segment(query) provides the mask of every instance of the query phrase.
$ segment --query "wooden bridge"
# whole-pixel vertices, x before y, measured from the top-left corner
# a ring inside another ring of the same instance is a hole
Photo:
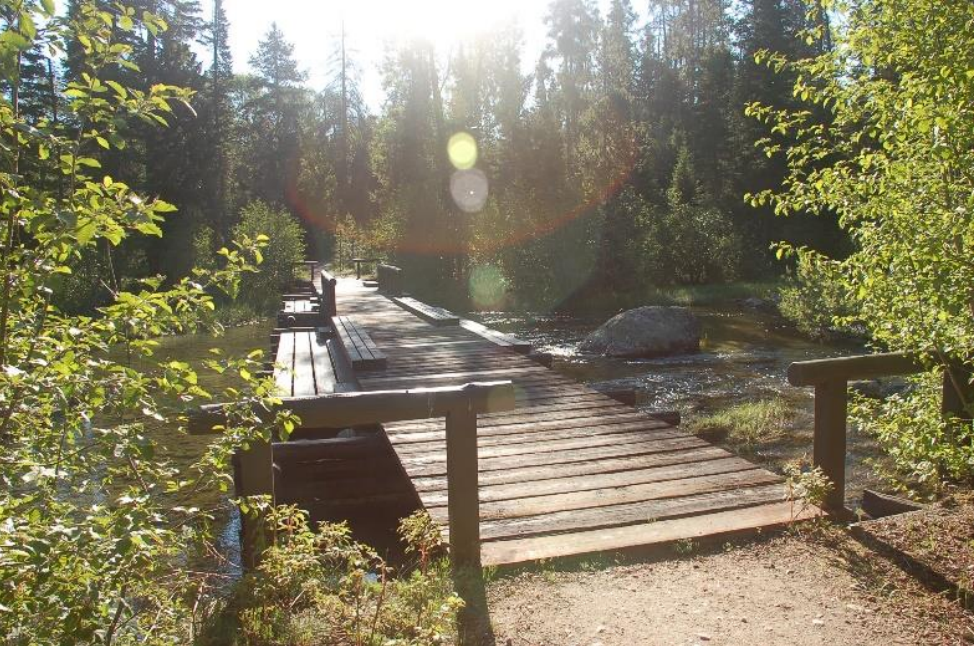
[[[342,425],[379,424],[365,442],[361,433],[345,439],[363,445],[361,468],[344,471],[350,479],[369,469],[371,486],[354,485],[358,504],[410,495],[440,525],[456,556],[486,565],[504,565],[717,536],[779,526],[816,512],[788,500],[782,478],[718,447],[544,367],[528,357],[529,344],[415,300],[399,296],[399,273],[391,294],[316,272],[312,307],[290,302],[283,307],[273,347],[277,361],[275,377],[287,398],[284,404],[301,415],[305,429],[332,428],[332,434],[298,434],[298,441],[253,448],[241,460],[239,494],[283,492],[281,481],[294,479],[271,466],[290,454],[319,455],[312,446],[323,441],[334,449]],[[327,497],[328,486],[289,488],[288,501]],[[333,468],[346,452],[305,462],[304,471]],[[199,430],[213,425],[205,414],[194,422]],[[320,313],[315,326],[306,327],[311,310]]]

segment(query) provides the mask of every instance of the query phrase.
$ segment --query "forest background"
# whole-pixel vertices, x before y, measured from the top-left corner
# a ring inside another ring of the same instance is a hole
[[[167,31],[132,30],[118,35],[129,43],[140,72],[114,72],[123,87],[174,85],[194,90],[193,107],[177,106],[167,129],[138,122],[123,125],[118,136],[128,145],[105,147],[95,155],[105,172],[145,194],[161,196],[179,209],[167,219],[163,237],[132,238],[117,249],[89,250],[58,290],[57,302],[69,311],[89,311],[111,297],[103,287],[109,273],[130,279],[159,274],[175,281],[258,219],[290,234],[280,241],[282,257],[299,255],[302,240],[313,257],[376,255],[403,266],[417,294],[448,295],[480,308],[576,309],[583,305],[637,301],[652,287],[769,279],[784,271],[771,246],[782,240],[841,257],[849,243],[829,214],[775,218],[771,207],[745,204],[743,196],[779,186],[788,171],[784,157],[770,157],[756,144],[767,140],[767,127],[744,113],[751,102],[787,109],[799,106],[790,72],[755,62],[754,54],[765,49],[798,60],[831,48],[827,12],[796,0],[650,0],[640,22],[629,0],[612,0],[603,16],[593,0],[554,0],[547,13],[548,46],[526,75],[522,31],[516,23],[497,26],[441,56],[428,41],[402,40],[388,45],[382,71],[385,96],[377,112],[363,100],[358,69],[340,34],[322,45],[333,53],[326,87],[310,88],[286,35],[273,24],[249,59],[250,74],[235,73],[227,38],[231,28],[220,0],[205,8],[196,0],[139,0],[134,8],[162,15]],[[76,56],[51,61],[41,47],[25,52],[20,91],[20,108],[29,119],[57,121],[61,89],[83,73]],[[455,167],[446,151],[452,136],[472,136],[477,152]],[[285,212],[302,225],[300,232],[288,224]]]

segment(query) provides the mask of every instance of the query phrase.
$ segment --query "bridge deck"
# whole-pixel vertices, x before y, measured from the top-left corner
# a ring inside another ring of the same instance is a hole
[[[720,448],[629,407],[460,327],[436,327],[356,281],[339,281],[337,297],[338,313],[355,317],[387,357],[387,368],[355,373],[363,390],[396,389],[509,379],[516,385],[518,408],[509,412],[484,415],[478,419],[482,554],[483,564],[508,564],[656,544],[782,525],[795,519],[799,508],[786,500],[783,479]],[[447,531],[445,421],[441,419],[385,424],[385,430],[404,469],[430,515]]]

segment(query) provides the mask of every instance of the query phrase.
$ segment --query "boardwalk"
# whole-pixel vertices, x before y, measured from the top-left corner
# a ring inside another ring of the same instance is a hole
[[[793,520],[798,508],[784,499],[785,491],[781,478],[747,461],[562,376],[459,325],[433,325],[355,280],[338,282],[337,311],[365,328],[386,360],[383,368],[356,367],[355,376],[362,390],[404,389],[510,378],[517,388],[517,410],[484,415],[478,420],[482,555],[484,565],[508,564],[642,546],[778,526]],[[443,419],[384,424],[384,429],[404,471],[431,517],[447,531],[447,499],[445,430]]]

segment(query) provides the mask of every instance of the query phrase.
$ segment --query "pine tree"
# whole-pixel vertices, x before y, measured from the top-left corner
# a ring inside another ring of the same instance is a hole
[[[307,108],[307,95],[301,86],[307,75],[300,70],[294,56],[293,45],[288,42],[277,24],[273,23],[249,61],[254,72],[253,85],[244,107],[249,114],[249,149],[245,152],[251,157],[246,180],[252,188],[253,196],[273,204],[288,205],[287,186],[295,186],[299,167],[300,136],[299,127],[302,112]]]

